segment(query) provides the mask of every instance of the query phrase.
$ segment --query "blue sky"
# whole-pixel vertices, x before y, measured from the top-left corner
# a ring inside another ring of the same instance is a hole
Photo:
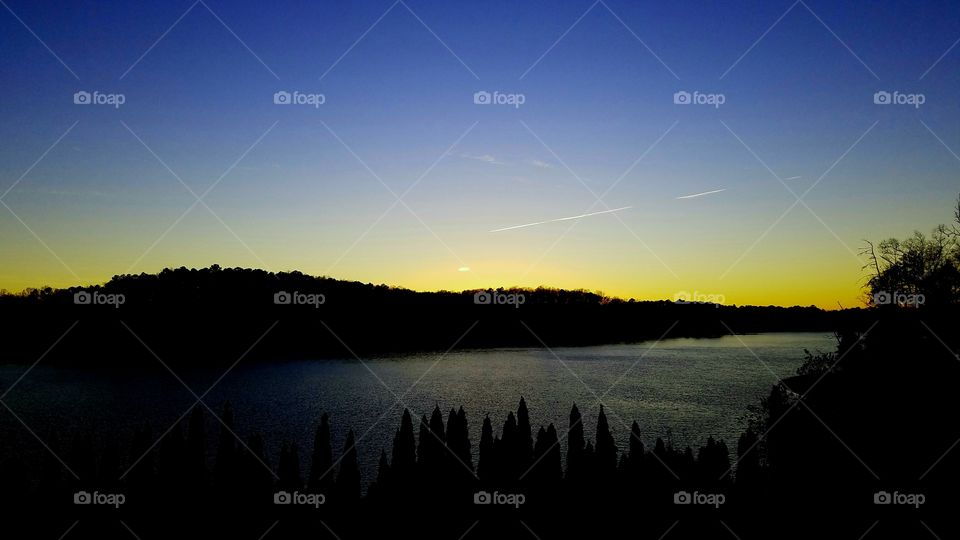
[[[288,2],[53,3],[6,0],[0,12],[0,77],[5,92],[0,104],[0,189],[8,209],[0,208],[0,244],[6,253],[0,283],[6,289],[103,281],[116,273],[215,263],[301,271],[426,289],[538,284],[599,289],[625,296],[663,299],[688,288],[722,294],[739,303],[851,304],[859,294],[860,265],[853,253],[865,239],[902,236],[947,220],[960,187],[960,111],[960,46],[960,5],[927,1],[920,8],[899,3],[766,2],[653,4],[625,2]],[[491,229],[627,206],[630,210],[582,219],[499,233]],[[281,90],[325,95],[320,107],[274,105],[273,94]],[[121,107],[74,105],[78,90],[125,95]],[[473,104],[476,91],[524,94],[521,107]],[[874,104],[875,91],[924,94],[923,106]],[[673,104],[678,90],[725,96],[721,107]],[[217,182],[203,202],[177,221],[196,200],[165,165],[198,195]],[[384,218],[396,194],[430,171]],[[796,200],[771,170],[798,195],[815,186],[785,217]],[[679,196],[721,189],[717,194],[679,201]],[[600,204],[594,200],[629,170]]]

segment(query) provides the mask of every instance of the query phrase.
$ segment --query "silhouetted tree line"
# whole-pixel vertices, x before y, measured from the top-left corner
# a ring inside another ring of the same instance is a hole
[[[826,311],[813,307],[746,307],[622,300],[591,292],[550,289],[498,289],[477,300],[478,291],[424,292],[305,275],[299,272],[280,273],[214,266],[201,269],[166,269],[158,274],[120,275],[101,286],[63,289],[44,288],[0,296],[0,322],[15,339],[7,340],[1,361],[33,362],[75,322],[80,321],[45,358],[45,363],[75,364],[154,362],[141,339],[169,364],[231,363],[257,342],[246,358],[271,359],[298,357],[350,357],[346,344],[357,354],[383,354],[432,350],[444,351],[455,345],[462,348],[566,346],[640,341],[660,338],[669,330],[669,337],[715,337],[729,333],[725,325],[732,325],[744,332],[796,331],[830,331],[863,318],[862,310]],[[93,343],[109,343],[110,347],[99,347],[96,355],[76,355]],[[122,305],[96,304],[110,295],[123,295]],[[76,294],[88,294],[95,301],[75,305]],[[509,295],[524,295],[523,304],[507,304]],[[287,292],[290,303],[275,304],[275,295]]]

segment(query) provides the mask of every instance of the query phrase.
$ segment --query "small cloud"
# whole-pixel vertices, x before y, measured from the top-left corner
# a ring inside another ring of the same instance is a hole
[[[552,168],[552,165],[549,163],[541,160],[535,159],[533,159],[528,161],[529,164],[540,168]]]
[[[467,153],[461,153],[460,157],[474,160],[492,164],[504,164],[504,162],[498,160],[496,157],[489,154],[478,155],[474,155]]]
[[[458,272],[468,272],[472,270],[468,267],[464,266],[459,268],[458,267]]]
[[[726,188],[719,189],[700,193],[688,195],[680,196],[676,197],[676,199],[689,199],[717,193],[721,192],[726,191]]]

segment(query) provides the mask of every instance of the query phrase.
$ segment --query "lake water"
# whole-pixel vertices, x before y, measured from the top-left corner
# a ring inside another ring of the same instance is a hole
[[[733,452],[751,407],[759,403],[779,377],[791,376],[803,361],[803,350],[834,351],[834,336],[820,333],[773,333],[709,339],[673,339],[635,344],[568,348],[475,350],[366,359],[294,361],[270,364],[241,364],[227,374],[203,400],[217,411],[228,399],[235,410],[236,432],[246,439],[255,430],[267,441],[269,463],[275,468],[281,442],[294,440],[300,449],[303,473],[306,477],[315,427],[323,411],[331,417],[335,458],[339,456],[348,428],[356,430],[364,484],[374,479],[380,449],[389,452],[404,404],[417,416],[430,413],[438,403],[445,417],[451,408],[465,407],[470,427],[475,459],[483,416],[489,414],[498,433],[509,410],[514,410],[521,395],[526,398],[533,428],[553,422],[561,434],[566,431],[571,404],[576,403],[584,415],[586,435],[592,437],[601,401],[619,446],[626,447],[631,421],[640,423],[645,444],[667,436],[678,446],[702,444],[708,436],[725,439]],[[156,438],[196,401],[170,372],[80,370],[49,367],[40,364],[25,376],[3,400],[41,438],[55,428],[63,440],[79,430],[119,431],[122,448],[128,448],[134,430],[148,419]],[[33,457],[46,451],[7,410],[0,410],[0,452],[14,452]],[[178,374],[199,395],[223,374],[207,370]],[[6,389],[24,373],[25,366],[0,365],[0,388]],[[219,424],[208,418],[208,439],[215,441]]]

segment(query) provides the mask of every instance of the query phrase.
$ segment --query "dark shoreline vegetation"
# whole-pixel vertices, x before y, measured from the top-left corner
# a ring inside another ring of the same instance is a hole
[[[583,290],[537,289],[498,289],[494,291],[424,292],[305,275],[299,272],[280,273],[214,266],[201,269],[166,269],[158,274],[118,275],[102,286],[30,289],[18,294],[0,295],[0,321],[10,336],[0,362],[31,363],[63,335],[62,341],[45,355],[44,364],[98,364],[132,365],[134,360],[155,360],[140,340],[168,363],[188,365],[233,361],[246,353],[246,360],[277,360],[287,358],[352,358],[354,354],[362,355],[502,347],[556,347],[638,342],[666,337],[717,337],[729,334],[792,331],[835,331],[859,326],[870,316],[862,309],[827,311],[815,307],[731,306],[714,304],[622,300]],[[291,304],[276,304],[275,294],[288,293]],[[508,301],[522,294],[523,304],[494,304],[498,299]],[[487,294],[490,304],[475,303],[477,294]],[[88,305],[75,303],[78,293],[91,301]],[[94,347],[99,342],[109,342],[111,347]],[[97,354],[75,354],[98,349]]]
[[[330,427],[337,419],[318,416],[314,441],[283,441],[279,455],[268,455],[262,435],[233,431],[234,412],[228,404],[196,405],[171,427],[145,425],[135,433],[97,432],[82,424],[63,434],[40,428],[33,455],[0,453],[0,505],[14,513],[48,518],[21,524],[31,537],[122,537],[305,538],[367,538],[379,536],[427,538],[593,538],[612,535],[641,538],[788,538],[955,537],[960,530],[954,516],[960,497],[960,402],[955,398],[960,374],[960,230],[941,226],[930,235],[869,245],[868,308],[827,312],[814,308],[743,307],[615,300],[584,291],[502,290],[503,299],[524,293],[523,305],[475,302],[473,293],[424,293],[307,276],[238,269],[166,270],[158,275],[119,276],[99,288],[30,291],[0,297],[0,312],[7,336],[4,361],[83,366],[230,366],[239,361],[374,354],[487,347],[540,347],[636,341],[666,337],[707,337],[750,332],[815,330],[836,332],[837,351],[810,353],[796,375],[779,381],[756,408],[738,441],[704,440],[696,450],[645,439],[643,425],[627,425],[597,396],[600,412],[594,422],[572,408],[568,425],[532,426],[525,401],[502,417],[468,418],[469,411],[434,409],[430,417],[402,416],[391,448],[383,448],[377,470],[360,471],[355,444],[365,434],[349,431],[344,448],[331,448]],[[307,305],[274,301],[283,292],[301,294]],[[480,441],[469,440],[469,422],[483,422]],[[584,440],[584,422],[596,425],[594,441]],[[77,497],[89,497],[116,504],[77,504]],[[310,466],[301,471],[299,455],[310,453]],[[323,295],[323,305],[310,305],[310,295]]]

